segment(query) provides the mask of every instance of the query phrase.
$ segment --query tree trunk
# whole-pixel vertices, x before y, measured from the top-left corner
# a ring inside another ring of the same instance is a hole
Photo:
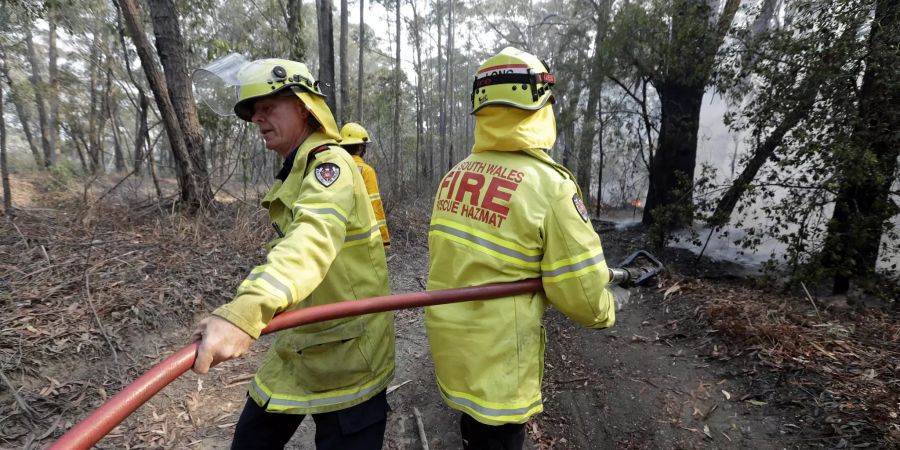
[[[401,148],[400,107],[401,87],[401,18],[400,14],[401,4],[401,0],[393,0],[396,2],[395,7],[395,31],[396,35],[395,48],[394,91],[394,114],[392,128],[393,139],[394,141],[392,152],[392,169],[402,181],[402,168],[399,161],[399,155]],[[393,183],[395,187],[403,184],[401,183]]]
[[[348,0],[341,0],[340,23],[340,40],[339,44],[340,74],[340,94],[339,123],[343,124],[347,121],[349,121],[350,115],[348,111],[349,103],[349,94],[348,51]]]
[[[419,16],[417,12],[415,0],[409,0],[413,14],[413,29],[411,30],[416,53],[415,58],[416,84],[416,135],[415,146],[417,183],[423,180],[429,179],[429,170],[421,154],[421,148],[423,129],[423,91],[422,87],[423,81],[422,73],[421,34]]]
[[[144,153],[146,138],[148,132],[147,113],[149,105],[148,100],[142,89],[138,91],[139,97],[140,108],[137,120],[133,154],[134,158],[133,163],[134,171],[140,174],[144,158]]]
[[[32,69],[30,80],[35,94],[35,101],[38,112],[41,140],[41,144],[43,151],[43,159],[46,168],[51,166],[55,160],[50,143],[50,136],[48,114],[46,103],[44,99],[46,87],[41,76],[39,60],[36,50],[33,43],[34,38],[31,32],[32,24],[27,24],[25,27],[27,55]]]
[[[4,216],[9,221],[12,215],[11,191],[7,158],[6,135],[6,123],[4,113],[3,83],[0,79],[0,178],[2,178],[3,198]],[[0,62],[5,70],[6,61],[5,58]]]
[[[437,163],[439,168],[438,172],[443,173],[446,144],[446,102],[445,89],[447,72],[440,67],[443,61],[442,53],[441,38],[443,19],[441,8],[440,0],[436,0],[437,18],[437,42],[438,52],[436,72],[438,73],[439,105],[438,113],[439,137],[438,159]]]
[[[584,115],[581,135],[578,146],[578,161],[577,182],[585,196],[589,196],[591,182],[592,167],[593,145],[595,130],[595,118],[597,114],[597,107],[600,99],[602,84],[604,79],[602,63],[603,59],[601,46],[606,30],[607,23],[606,19],[607,15],[600,13],[597,19],[597,27],[594,39],[594,52],[591,65],[591,74],[589,80],[587,108]],[[586,197],[585,202],[590,201]]]
[[[135,0],[116,0],[122,11],[129,34],[133,40],[162,118],[170,141],[181,193],[181,200],[185,202],[189,209],[194,209],[202,207],[208,203],[212,197],[205,166],[196,167],[193,159],[190,154],[173,105],[168,91],[168,87],[161,71],[152,53],[152,47],[145,34],[140,19],[140,12]]]
[[[653,158],[650,171],[650,185],[642,221],[646,225],[652,225],[655,221],[653,214],[656,209],[666,207],[675,207],[663,223],[667,231],[690,224],[692,219],[691,198],[695,168],[700,109],[705,85],[683,85],[674,81],[663,84],[657,88],[661,104],[661,125],[659,137],[659,146]]]
[[[598,99],[598,109],[597,114],[599,131],[598,142],[599,163],[596,196],[596,214],[598,218],[601,212],[602,200],[603,173],[605,161],[605,155],[603,143],[605,127],[602,115],[603,108],[601,95]]]
[[[854,128],[853,141],[857,149],[838,171],[839,187],[832,218],[829,222],[825,248],[825,265],[834,271],[834,294],[844,294],[848,292],[851,278],[857,278],[866,283],[875,272],[881,239],[893,216],[898,213],[898,207],[891,198],[891,188],[897,177],[897,161],[900,156],[900,111],[896,108],[900,101],[900,54],[896,51],[900,44],[900,35],[896,31],[900,25],[900,3],[893,0],[876,0],[876,9],[868,40],[868,49],[861,89],[858,93],[858,120]]]
[[[363,120],[363,113],[364,63],[365,32],[364,21],[365,9],[364,11],[365,0],[360,0],[359,42],[358,71],[357,86],[357,106],[356,117],[357,121],[361,123]]]
[[[57,40],[57,35],[56,31],[57,23],[57,16],[58,12],[54,2],[47,2],[48,9],[47,18],[49,28],[48,43],[48,80],[49,84],[48,99],[49,112],[47,120],[50,155],[52,159],[48,164],[55,165],[59,152],[58,148],[59,132],[59,127],[58,121],[60,101],[59,86]]]
[[[121,144],[119,134],[116,109],[114,102],[112,87],[112,67],[107,59],[106,90],[105,100],[106,104],[105,109],[110,123],[114,146],[114,158],[115,170],[122,173],[125,169],[124,155]]]
[[[102,26],[97,26],[93,33],[88,69],[89,83],[89,98],[90,98],[88,110],[88,140],[87,155],[89,159],[90,173],[94,174],[101,171],[101,162],[102,142],[101,138],[102,122],[105,118],[101,112],[103,108],[99,105],[100,101],[98,93],[100,58],[100,41],[103,34]]]
[[[302,62],[306,60],[306,46],[302,36],[303,28],[302,0],[288,0],[285,15],[286,24],[291,45],[289,53],[290,59],[295,61]]]
[[[188,73],[184,41],[178,20],[174,0],[147,0],[153,24],[157,50],[164,72],[169,96],[184,137],[190,171],[196,179],[199,188],[197,202],[194,206],[204,207],[213,200],[209,181],[205,145],[194,99],[190,77]]]
[[[334,72],[334,63],[333,22],[332,9],[333,5],[332,0],[316,0],[317,4],[319,65],[320,63],[318,78],[320,82],[320,87],[326,96],[326,102],[332,111],[336,111]]]
[[[38,169],[43,169],[45,166],[42,153],[35,140],[31,125],[31,119],[20,95],[15,94],[18,90],[9,74],[8,68],[5,64],[0,67],[0,73],[6,81],[10,91],[10,98],[14,106],[30,149]],[[0,49],[0,60],[6,62],[6,54]]]
[[[676,0],[673,5],[670,35],[667,52],[672,62],[665,67],[664,72],[655,76],[653,83],[657,90],[661,104],[661,124],[657,150],[650,164],[650,183],[642,222],[646,225],[659,224],[665,231],[669,231],[691,224],[693,216],[692,194],[696,156],[700,109],[704,93],[714,68],[716,54],[730,28],[739,5],[740,0],[727,0],[721,15],[716,22],[711,21],[712,11],[707,3],[695,0]],[[659,223],[654,216],[657,209],[663,209],[665,218]]]

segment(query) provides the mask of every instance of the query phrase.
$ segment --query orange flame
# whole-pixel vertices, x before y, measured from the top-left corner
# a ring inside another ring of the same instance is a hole
[[[640,199],[635,199],[629,203],[634,207],[636,208],[640,208],[642,205],[642,201],[641,203]]]

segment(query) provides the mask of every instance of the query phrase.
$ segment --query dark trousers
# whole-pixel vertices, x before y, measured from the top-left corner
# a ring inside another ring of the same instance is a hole
[[[383,391],[374,397],[358,405],[339,411],[312,415],[316,425],[315,441],[317,450],[370,450],[381,449],[385,430],[387,413],[390,409],[386,400],[386,393]],[[270,413],[256,404],[252,397],[248,399],[237,423],[231,449],[236,450],[254,450],[283,449],[306,415]]]
[[[460,429],[463,441],[463,450],[520,450],[523,448],[525,436],[525,424],[507,424],[496,426],[486,425],[477,421],[463,412],[460,419]]]

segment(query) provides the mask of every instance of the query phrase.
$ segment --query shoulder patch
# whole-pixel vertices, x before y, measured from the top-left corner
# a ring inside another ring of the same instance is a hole
[[[325,187],[330,187],[338,178],[340,174],[340,167],[333,163],[327,162],[317,166],[314,170],[316,179]]]
[[[584,222],[589,222],[589,213],[587,209],[579,195],[575,193],[572,198],[572,201],[576,210],[582,218]]]

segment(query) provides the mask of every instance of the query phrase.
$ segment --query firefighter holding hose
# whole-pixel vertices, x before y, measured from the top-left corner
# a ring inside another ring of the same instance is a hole
[[[455,166],[442,180],[436,194],[429,231],[430,269],[427,289],[431,290],[541,278],[544,291],[499,299],[427,307],[426,325],[440,393],[447,405],[462,412],[460,427],[465,450],[522,449],[527,419],[542,411],[541,386],[546,335],[540,321],[549,304],[582,325],[600,329],[615,324],[615,303],[623,298],[609,287],[610,276],[599,238],[592,226],[574,176],[547,153],[557,139],[552,100],[554,78],[545,64],[534,55],[509,47],[483,63],[474,77],[471,99],[475,118],[475,141],[471,155]]]
[[[318,84],[304,64],[288,60],[266,59],[249,62],[234,53],[211,63],[193,74],[197,92],[216,112],[233,114],[257,126],[267,148],[283,157],[283,165],[261,206],[267,209],[274,232],[265,263],[253,269],[240,285],[233,300],[202,320],[192,337],[200,342],[193,371],[204,374],[214,365],[244,354],[276,313],[310,306],[389,294],[384,246],[363,179],[352,157],[339,146],[340,134]],[[385,390],[394,373],[394,336],[393,313],[387,312],[310,324],[281,332],[249,386],[249,396],[236,427],[232,448],[283,448],[307,413],[316,421],[316,445],[318,449],[381,449],[388,408]]]

